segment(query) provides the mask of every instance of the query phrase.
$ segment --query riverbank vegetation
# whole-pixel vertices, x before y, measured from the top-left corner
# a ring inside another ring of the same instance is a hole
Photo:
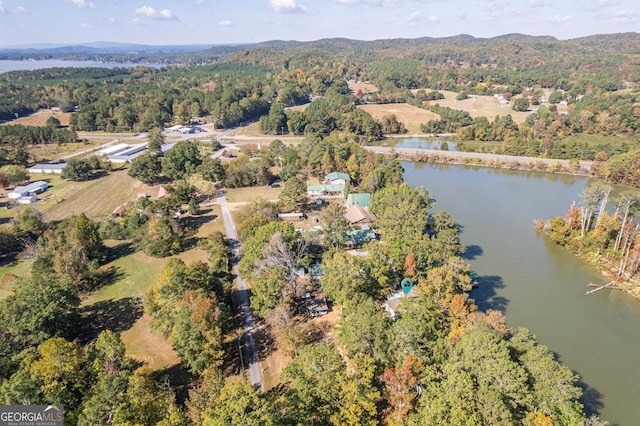
[[[554,217],[546,221],[539,221],[537,228],[559,245],[582,258],[587,262],[605,273],[618,288],[622,288],[635,297],[640,298],[640,280],[638,274],[640,270],[640,235],[635,219],[640,195],[635,191],[625,191],[619,194],[615,200],[611,200],[612,187],[601,184],[594,184],[583,191],[580,204],[572,204],[563,217]],[[615,203],[616,209],[612,212],[606,210],[608,202]]]

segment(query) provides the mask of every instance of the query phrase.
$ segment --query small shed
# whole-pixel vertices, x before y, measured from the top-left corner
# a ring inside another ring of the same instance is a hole
[[[278,214],[278,219],[285,221],[303,221],[305,218],[305,214],[300,212],[293,212],[291,213],[284,213]]]
[[[160,199],[164,198],[169,197],[170,194],[168,192],[163,186],[160,186],[157,198]]]
[[[402,302],[406,299],[412,299],[418,297],[415,293],[413,288],[406,294],[402,291],[391,294],[387,299],[385,303],[385,310],[390,314],[392,319],[394,319],[401,313],[402,309]]]
[[[66,163],[39,163],[32,166],[27,169],[30,173],[51,174],[61,174],[63,170],[66,166]]]
[[[117,217],[121,217],[124,213],[126,209],[124,205],[119,205],[121,206],[116,207],[112,213],[112,216]]]
[[[328,313],[328,306],[325,298],[319,297],[309,298],[305,301],[305,305],[308,312],[311,317],[315,317],[324,315]]]
[[[27,195],[29,196],[23,196],[19,198],[16,199],[16,203],[19,204],[30,204],[36,202],[37,200],[36,196],[32,195]]]

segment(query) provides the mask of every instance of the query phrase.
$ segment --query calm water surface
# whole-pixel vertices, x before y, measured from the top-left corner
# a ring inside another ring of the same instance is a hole
[[[588,413],[598,412],[603,419],[621,426],[640,425],[640,374],[637,369],[640,352],[640,302],[619,291],[603,290],[585,297],[586,283],[607,283],[598,272],[536,232],[534,220],[563,214],[573,200],[577,202],[588,181],[582,178],[537,173],[456,166],[403,163],[408,184],[424,186],[436,199],[436,210],[447,210],[462,227],[462,239],[469,248],[466,256],[472,267],[480,276],[480,287],[471,294],[482,309],[499,309],[505,313],[509,327],[522,326],[531,330],[539,340],[557,354],[560,361],[578,374],[585,391],[583,402]]]
[[[0,74],[11,71],[24,70],[33,70],[46,68],[69,67],[87,67],[110,68],[120,67],[127,68],[131,68],[137,66],[144,66],[158,68],[167,65],[159,64],[111,63],[107,63],[92,61],[75,61],[53,60],[38,60],[34,61],[24,60],[0,60]]]

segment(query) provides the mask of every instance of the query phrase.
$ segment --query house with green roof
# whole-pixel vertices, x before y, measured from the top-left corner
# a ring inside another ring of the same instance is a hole
[[[368,208],[370,204],[371,197],[371,193],[350,193],[347,195],[346,204],[345,202],[347,208],[354,206],[358,206]]]
[[[320,184],[318,185],[307,185],[307,194],[312,197],[332,195],[338,195],[344,198],[345,184]]]
[[[326,181],[330,184],[341,184],[343,185],[350,181],[350,177],[347,173],[337,172],[331,172],[325,176],[325,181]]]

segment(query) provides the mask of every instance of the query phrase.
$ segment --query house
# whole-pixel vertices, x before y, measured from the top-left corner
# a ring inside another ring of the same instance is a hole
[[[371,197],[371,193],[349,193],[347,197],[345,205],[348,208],[352,206],[358,206],[368,208],[370,203]]]
[[[390,315],[393,320],[401,313],[402,309],[402,302],[406,299],[412,299],[418,297],[415,293],[413,288],[406,294],[402,291],[397,292],[388,296],[385,305],[385,309]]]
[[[66,167],[66,163],[39,163],[27,169],[30,173],[53,174],[61,174],[63,169]]]
[[[325,176],[325,181],[329,183],[330,184],[340,184],[344,185],[348,182],[350,182],[350,177],[347,173],[337,172],[332,172]]]
[[[347,233],[347,241],[346,248],[355,248],[359,247],[363,244],[376,239],[376,234],[369,228],[365,224],[363,229],[353,230]]]
[[[316,198],[314,197],[325,195],[338,195],[344,197],[345,184],[320,184],[318,185],[307,185],[307,194],[312,197]]]
[[[305,300],[305,305],[308,312],[311,317],[315,317],[324,315],[328,313],[328,306],[325,298],[321,297],[310,297]]]
[[[8,197],[12,199],[18,199],[32,195],[44,192],[48,188],[48,184],[43,181],[37,181],[24,186],[16,186],[12,191],[8,193]]]
[[[355,205],[346,209],[344,217],[352,224],[362,224],[374,222],[376,219],[374,215],[369,212],[368,208]]]
[[[305,220],[305,213],[293,212],[291,213],[284,213],[278,214],[278,219],[285,221],[301,221]]]

